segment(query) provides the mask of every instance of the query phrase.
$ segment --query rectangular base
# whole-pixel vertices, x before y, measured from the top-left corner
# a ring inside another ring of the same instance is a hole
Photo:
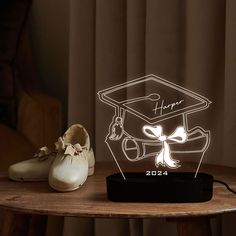
[[[107,195],[109,200],[119,202],[151,202],[174,203],[202,202],[212,199],[213,185],[213,176],[205,173],[198,173],[197,177],[193,178],[195,173],[191,172],[169,172],[167,176],[146,176],[145,173],[124,173],[126,180],[126,182],[120,173],[115,174],[111,175],[106,178],[107,188]]]

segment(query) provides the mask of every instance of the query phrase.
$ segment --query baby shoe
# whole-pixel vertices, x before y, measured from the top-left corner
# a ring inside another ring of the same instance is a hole
[[[50,167],[52,163],[56,156],[56,152],[51,150],[45,146],[45,147],[40,148],[38,152],[34,155],[34,158],[27,160],[11,165],[8,170],[8,175],[10,179],[17,181],[44,181],[48,179],[48,175]]]
[[[86,180],[88,175],[92,175],[94,172],[95,159],[94,156],[93,151],[90,147],[90,141],[88,133],[82,125],[76,124],[70,127],[63,136],[59,138],[56,144],[57,155],[52,164],[49,173],[49,185],[55,190],[63,192],[68,191],[72,191],[78,189]]]

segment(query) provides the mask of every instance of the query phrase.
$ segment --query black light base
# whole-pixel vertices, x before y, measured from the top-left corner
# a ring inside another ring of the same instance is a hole
[[[126,180],[126,182],[120,173],[115,174],[111,175],[106,178],[107,188],[107,195],[109,200],[119,202],[149,202],[172,203],[179,203],[202,202],[211,200],[213,191],[213,176],[205,173],[199,173],[195,179],[194,176],[195,172],[169,172],[167,176],[148,176],[144,173],[124,173]]]

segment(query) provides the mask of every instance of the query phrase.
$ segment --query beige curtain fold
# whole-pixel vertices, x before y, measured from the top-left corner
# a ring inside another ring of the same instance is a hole
[[[146,41],[146,1],[140,0],[131,0],[127,1],[126,10],[126,49],[127,71],[127,77],[125,78],[130,78],[139,77],[145,74],[146,45],[145,47]]]
[[[69,46],[70,44],[69,53],[70,57],[69,62],[69,69],[68,114],[68,123],[71,124],[77,122],[83,123],[90,134],[94,134],[95,124],[94,120],[95,112],[95,83],[96,85],[95,76],[95,44],[94,44],[96,35],[95,28],[95,1],[91,0],[84,1],[70,1],[70,29]],[[93,142],[95,135],[90,135]]]
[[[104,138],[108,131],[107,125],[111,122],[113,109],[106,107],[97,100],[97,91],[147,74],[155,74],[160,76],[209,98],[213,102],[210,108],[201,114],[195,114],[189,117],[190,127],[200,122],[203,127],[211,130],[212,138],[210,147],[205,156],[204,162],[236,166],[236,161],[234,152],[236,127],[235,128],[236,114],[235,108],[236,68],[236,1],[232,0],[105,0],[71,0],[69,82],[69,124],[76,123],[83,123],[89,131],[95,150],[97,161],[106,160],[112,160],[109,152],[104,144]],[[86,236],[101,236],[110,235],[112,229],[112,236],[147,236],[176,235],[175,225],[161,219],[155,220],[87,219],[65,218],[64,235],[69,236],[75,235]],[[235,235],[236,230],[228,225],[233,216],[224,216],[222,222],[222,235]],[[217,218],[214,235],[221,235],[221,226]]]
[[[236,164],[234,148],[235,146],[235,138],[234,136],[236,132],[236,114],[235,110],[236,98],[235,92],[236,86],[236,48],[235,44],[236,40],[236,1],[232,0],[228,0],[226,3],[226,21],[225,44],[225,70],[224,99],[224,131],[224,157],[223,164],[231,164],[235,166]]]
[[[224,129],[224,86],[225,82],[224,75],[224,53],[225,47],[224,43],[225,39],[225,1],[219,0],[211,0],[203,1],[192,0],[186,1],[185,40],[184,83],[186,87],[209,98],[212,102],[212,104],[208,110],[204,111],[204,121],[201,121],[205,127],[209,127],[211,131],[211,144],[206,155],[205,161],[212,163],[222,164],[223,154],[223,140],[222,140]],[[199,120],[199,114],[197,114],[192,117],[193,121]]]

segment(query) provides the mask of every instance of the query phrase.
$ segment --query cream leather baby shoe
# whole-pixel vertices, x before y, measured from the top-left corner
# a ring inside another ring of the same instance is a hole
[[[86,180],[88,175],[92,175],[94,172],[95,159],[94,156],[93,151],[90,147],[90,141],[88,133],[82,125],[77,124],[71,126],[62,137],[59,138],[56,144],[56,148],[58,152],[56,157],[51,166],[49,173],[49,185],[55,190],[63,192],[68,191],[72,191],[78,189]]]
[[[56,152],[50,150],[46,147],[43,147],[39,149],[39,150],[34,156],[34,158],[17,163],[10,166],[8,170],[8,175],[10,179],[17,181],[44,181],[48,179],[48,175],[50,167],[52,163],[56,156]]]

